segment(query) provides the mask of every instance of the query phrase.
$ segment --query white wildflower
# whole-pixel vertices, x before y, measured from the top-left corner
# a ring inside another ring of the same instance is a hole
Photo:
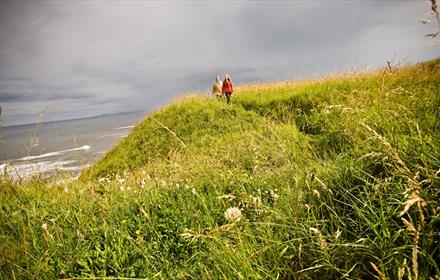
[[[262,204],[261,198],[257,196],[255,197],[251,196],[251,202],[254,207],[260,207]]]
[[[121,191],[125,191],[125,186],[119,186],[119,190]]]
[[[110,181],[108,178],[104,177],[102,178],[101,178],[97,181],[100,183],[109,183]]]
[[[318,190],[315,189],[312,191],[314,195],[318,198],[320,198],[320,194]]]
[[[64,190],[65,193],[68,193],[69,191],[67,187],[65,187]]]
[[[46,224],[48,223],[43,223],[41,227],[43,230],[43,231],[47,232],[48,225]]]
[[[230,222],[235,222],[240,220],[242,216],[241,210],[239,208],[235,207],[233,207],[226,209],[226,211],[224,213],[224,217]]]
[[[279,195],[277,193],[277,189],[274,190],[276,191],[270,190],[269,193],[270,194],[272,201],[273,199],[274,204],[275,203],[278,201],[279,197]]]

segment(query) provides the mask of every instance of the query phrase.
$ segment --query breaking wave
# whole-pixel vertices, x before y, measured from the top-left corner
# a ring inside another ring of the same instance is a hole
[[[47,153],[35,156],[28,156],[15,160],[18,161],[26,161],[39,159],[56,156],[64,154],[70,152],[82,150],[89,150],[91,147],[89,145],[85,145],[80,147],[60,151],[52,152]]]
[[[131,126],[125,126],[113,128],[115,130],[120,130],[133,128],[136,126],[133,125],[129,125]]]

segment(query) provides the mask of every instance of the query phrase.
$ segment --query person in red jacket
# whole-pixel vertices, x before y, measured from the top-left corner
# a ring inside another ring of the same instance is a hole
[[[226,95],[227,103],[228,105],[230,103],[230,99],[233,92],[233,86],[232,81],[227,73],[223,82],[222,89],[222,94]]]

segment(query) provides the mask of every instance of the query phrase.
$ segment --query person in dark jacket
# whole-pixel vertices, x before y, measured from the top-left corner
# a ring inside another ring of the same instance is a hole
[[[233,90],[233,86],[232,81],[227,73],[223,82],[222,89],[222,94],[224,94],[225,95],[227,100],[227,104],[230,104],[231,94],[232,96]]]

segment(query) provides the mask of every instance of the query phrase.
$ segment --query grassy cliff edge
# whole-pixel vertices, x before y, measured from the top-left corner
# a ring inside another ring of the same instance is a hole
[[[135,278],[254,279],[268,278],[303,279],[375,278],[380,279],[426,279],[440,277],[440,58],[415,65],[363,74],[331,77],[311,81],[248,85],[238,88],[231,106],[211,99],[192,98],[156,111],[141,122],[101,160],[84,172],[78,181],[52,183],[36,178],[28,182],[15,182],[6,176],[0,179],[0,279],[127,277]],[[232,221],[227,209],[238,209],[239,217]]]

